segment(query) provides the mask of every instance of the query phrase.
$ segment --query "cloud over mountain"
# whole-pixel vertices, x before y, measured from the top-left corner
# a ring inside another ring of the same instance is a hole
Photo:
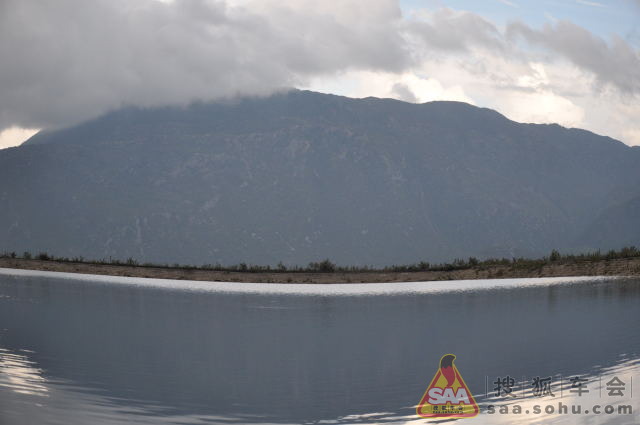
[[[401,34],[400,10],[393,1],[371,3],[363,0],[349,0],[329,7],[313,1],[237,3],[199,0],[184,0],[166,3],[153,0],[102,0],[92,1],[64,0],[59,2],[7,0],[0,5],[0,55],[3,59],[0,74],[0,129],[15,124],[32,127],[53,126],[87,118],[123,104],[156,105],[244,94],[265,94],[279,87],[297,85],[310,76],[350,69],[397,71],[406,67],[411,61]]]
[[[390,75],[384,94],[410,100],[442,98],[467,99],[496,108],[513,118],[541,122],[557,120],[566,125],[580,125],[621,138],[640,133],[632,118],[638,111],[635,103],[640,89],[640,60],[637,48],[616,34],[607,40],[572,22],[560,21],[537,28],[517,20],[501,26],[475,13],[444,8],[408,12],[393,0],[346,0],[338,2],[255,0],[94,0],[28,1],[6,0],[0,3],[0,130],[10,127],[51,128],[72,124],[124,105],[155,106],[234,96],[238,94],[265,95],[284,87],[314,87],[316,81],[329,78],[338,93],[352,95],[346,75]],[[549,110],[521,116],[516,100],[522,91],[535,92],[535,100],[526,95],[518,101],[523,104],[551,105]],[[363,92],[367,95],[380,95],[380,88],[370,84]],[[605,108],[617,117],[598,120]],[[569,116],[556,117],[555,110],[572,110]],[[418,86],[438,90],[421,94]],[[474,78],[468,78],[460,74],[463,69]],[[446,81],[454,74],[460,81]]]

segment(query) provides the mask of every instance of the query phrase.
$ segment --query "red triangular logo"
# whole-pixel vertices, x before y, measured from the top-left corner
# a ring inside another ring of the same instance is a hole
[[[440,361],[440,366],[419,403],[416,409],[418,416],[426,418],[466,418],[478,416],[479,408],[472,394],[454,363],[456,356],[452,354],[445,354]]]

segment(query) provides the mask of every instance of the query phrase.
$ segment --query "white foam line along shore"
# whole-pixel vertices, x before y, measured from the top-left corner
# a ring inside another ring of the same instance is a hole
[[[254,283],[198,281],[98,275],[31,270],[0,268],[0,275],[19,277],[44,277],[61,281],[80,281],[89,284],[101,284],[124,285],[172,290],[178,290],[204,292],[284,294],[297,295],[386,295],[416,293],[435,293],[469,291],[545,286],[574,283],[617,278],[610,276],[527,278],[460,280],[413,282],[312,284],[306,283]]]

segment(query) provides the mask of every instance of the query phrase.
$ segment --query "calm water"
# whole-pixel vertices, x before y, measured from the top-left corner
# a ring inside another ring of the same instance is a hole
[[[440,357],[449,352],[457,355],[456,365],[481,406],[481,414],[467,423],[557,423],[628,424],[640,422],[640,279],[545,279],[428,283],[313,286],[220,284],[61,275],[0,270],[0,425],[76,424],[341,423],[430,423],[415,416],[415,407],[436,371]],[[500,414],[497,409],[518,405],[533,412],[534,405],[558,407],[558,402],[588,410],[595,405],[632,406],[632,414],[523,414]],[[531,383],[534,376],[551,377],[554,396],[533,397]],[[515,378],[514,397],[495,396],[494,380],[507,375]],[[609,396],[606,383],[616,376],[627,385],[622,396]],[[582,396],[571,392],[571,377],[585,378]],[[495,406],[496,414],[486,413],[489,405]]]

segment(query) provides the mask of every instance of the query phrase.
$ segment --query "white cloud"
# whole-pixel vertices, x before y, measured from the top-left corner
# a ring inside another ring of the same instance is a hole
[[[640,125],[639,127],[627,129],[623,131],[623,136],[629,145],[634,146],[640,146]]]
[[[576,0],[576,4],[577,3],[594,7],[605,7],[605,5],[604,4],[592,1],[584,0]]]
[[[585,114],[583,109],[568,99],[557,95],[549,91],[540,91],[531,93],[509,93],[499,101],[498,109],[502,110],[512,119],[520,122],[543,123],[556,123],[568,127],[580,127],[584,125],[584,118]]]
[[[364,71],[353,71],[328,79],[320,77],[304,88],[325,92],[339,92],[348,96],[361,98],[371,96],[383,98],[391,98],[418,103],[422,103],[439,100],[449,100],[465,102],[475,104],[474,100],[466,94],[462,86],[457,84],[447,85],[436,79],[417,75],[414,71],[401,74]]]
[[[28,129],[16,127],[10,127],[0,132],[0,149],[18,146],[40,130],[34,129]]]

